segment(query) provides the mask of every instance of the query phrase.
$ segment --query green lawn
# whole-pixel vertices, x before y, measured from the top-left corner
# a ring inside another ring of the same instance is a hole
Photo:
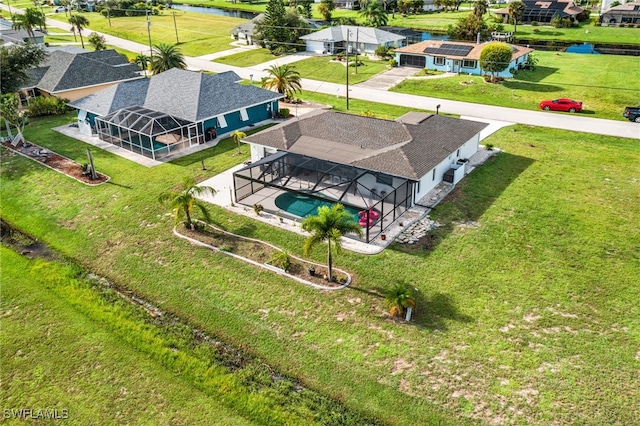
[[[501,84],[486,84],[480,76],[459,76],[437,79],[406,80],[390,90],[399,92],[493,105],[534,110],[539,110],[538,104],[540,100],[567,97],[582,101],[584,110],[581,115],[608,119],[623,120],[622,113],[625,106],[637,104],[640,90],[640,80],[629,77],[629,70],[640,69],[640,57],[611,55],[591,55],[535,51],[534,56],[540,60],[535,71],[520,71],[514,79],[510,79]],[[461,85],[472,80],[473,84]]]
[[[389,424],[466,424],[475,420],[521,424],[637,424],[640,418],[637,396],[637,354],[640,311],[636,295],[640,266],[637,249],[640,245],[638,173],[640,146],[631,140],[515,125],[496,133],[487,141],[506,151],[468,176],[432,216],[441,223],[428,251],[395,246],[374,257],[345,252],[336,257],[336,264],[356,273],[354,285],[345,291],[322,293],[215,253],[189,245],[171,235],[172,220],[156,200],[158,193],[177,184],[185,174],[205,179],[245,159],[236,155],[232,140],[203,152],[207,170],[202,171],[197,155],[149,169],[99,150],[93,150],[97,169],[113,177],[109,184],[89,188],[20,157],[2,154],[0,216],[95,271],[224,340],[253,353],[281,371],[363,413]],[[237,233],[267,240],[300,256],[303,238],[211,206],[217,224]],[[390,321],[376,292],[400,280],[418,288],[417,316],[411,325]],[[47,129],[70,118],[35,120],[26,132],[28,139],[83,163],[86,146]],[[321,246],[313,252],[313,259],[324,261],[325,253]]]
[[[312,57],[297,62],[293,65],[298,72],[305,78],[315,80],[341,84],[345,84],[346,80],[346,66],[344,60],[341,62],[336,61],[333,55],[326,56]],[[357,68],[357,75],[355,67],[349,67],[349,80],[350,84],[355,84],[366,80],[382,72],[387,70],[387,61],[372,60],[359,56],[359,60],[364,64]],[[350,55],[350,64],[353,58]]]
[[[214,62],[218,62],[227,65],[241,67],[250,67],[258,64],[276,59],[277,57],[270,53],[269,49],[262,48],[260,49],[254,49],[215,59]]]
[[[195,388],[174,371],[164,368],[109,327],[116,325],[113,317],[120,316],[119,321],[124,322],[127,315],[123,309],[110,308],[111,317],[86,310],[105,310],[105,304],[99,302],[90,288],[80,285],[75,268],[44,261],[31,261],[1,246],[0,255],[2,266],[2,287],[0,340],[2,344],[2,363],[1,376],[3,384],[0,394],[3,410],[26,408],[41,409],[57,409],[60,415],[66,410],[70,424],[89,424],[99,419],[100,424],[127,424],[132,423],[197,425],[211,424],[209,419],[215,419],[221,423],[235,425],[257,424],[244,419],[206,393]],[[101,321],[91,318],[91,314],[101,316]]]

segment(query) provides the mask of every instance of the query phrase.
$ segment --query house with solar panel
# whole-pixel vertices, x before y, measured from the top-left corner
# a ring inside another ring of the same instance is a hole
[[[174,68],[149,78],[118,84],[68,104],[78,110],[77,123],[80,132],[87,135],[95,134],[101,140],[156,160],[204,143],[216,143],[217,137],[271,119],[278,112],[278,102],[284,95],[251,85],[240,84],[242,79],[234,71],[211,75]]]
[[[395,57],[399,66],[434,69],[439,71],[463,74],[480,75],[485,74],[480,66],[480,53],[487,43],[456,42],[437,40],[429,40],[395,49]],[[510,70],[521,68],[527,62],[529,55],[534,49],[516,45],[511,45],[512,55],[511,61],[506,70],[495,74],[501,77],[509,78],[513,76]]]
[[[320,54],[325,53],[333,54],[347,51],[362,54],[367,54],[372,55],[378,47],[382,46],[387,47],[399,47],[403,45],[406,37],[402,35],[396,34],[376,28],[345,25],[339,25],[326,28],[300,37],[306,44],[306,51]]]
[[[525,10],[520,20],[524,23],[529,23],[533,22],[542,23],[549,23],[556,15],[562,18],[569,18],[575,21],[578,15],[584,11],[584,9],[576,5],[573,0],[522,0],[525,6]],[[505,23],[509,18],[509,12],[508,8],[492,10],[496,15],[502,17]]]
[[[441,184],[448,187],[459,182],[469,171],[469,161],[479,150],[480,131],[486,127],[486,123],[421,112],[410,112],[395,120],[361,116],[324,110],[317,110],[246,137],[242,141],[250,145],[251,163],[233,173],[233,199],[239,204],[250,206],[261,204],[266,211],[299,218],[316,213],[318,206],[341,203],[363,228],[364,240],[368,242],[380,235],[408,210],[415,206],[432,207],[430,192]]]

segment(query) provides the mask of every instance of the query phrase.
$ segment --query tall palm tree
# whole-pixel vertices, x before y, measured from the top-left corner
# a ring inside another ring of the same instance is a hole
[[[186,227],[193,229],[191,214],[196,206],[201,212],[206,222],[211,222],[210,214],[206,208],[206,204],[196,198],[196,196],[211,195],[213,196],[216,192],[214,188],[206,186],[197,186],[194,178],[190,177],[186,177],[182,182],[182,186],[180,190],[171,190],[161,193],[158,199],[160,203],[165,204],[168,202],[174,216],[176,224],[186,218]]]
[[[150,58],[146,55],[141,53],[137,55],[134,59],[134,63],[137,65],[144,71],[145,77],[147,76],[147,71],[150,60]]]
[[[514,27],[514,35],[517,31],[517,22],[523,15],[526,8],[525,4],[521,1],[517,0],[510,3],[508,7],[509,15],[513,21]]]
[[[377,27],[386,25],[388,21],[388,16],[382,4],[376,0],[371,0],[360,10],[359,15],[366,20],[367,20],[369,25],[373,27]]]
[[[27,8],[24,12],[24,14],[14,14],[12,17],[12,28],[16,30],[25,30],[31,39],[34,44],[35,42],[35,36],[34,29],[38,27],[42,28],[45,24],[45,15],[40,11],[34,8]]]
[[[81,15],[70,15],[69,22],[72,26],[73,32],[77,31],[80,36],[81,40],[82,48],[85,48],[82,34],[82,30],[89,26],[89,20],[85,17]]]
[[[284,65],[274,65],[264,71],[268,72],[268,77],[262,82],[262,87],[270,90],[274,89],[279,93],[284,94],[287,101],[293,98],[295,93],[301,91],[301,78],[299,72],[290,64],[286,64]]]
[[[247,137],[246,133],[242,132],[243,131],[236,130],[230,135],[234,140],[237,144],[238,148],[238,154],[241,154],[240,145],[240,140]]]
[[[478,18],[482,18],[486,13],[489,7],[488,1],[486,0],[475,0],[473,3],[473,11],[474,15]]]
[[[314,245],[321,242],[326,242],[328,246],[328,275],[329,281],[333,281],[332,268],[332,245],[338,253],[341,248],[340,238],[347,233],[354,233],[361,237],[362,229],[356,222],[353,216],[346,211],[344,206],[338,203],[331,207],[327,206],[322,206],[318,208],[318,214],[315,216],[308,216],[302,223],[300,227],[311,234],[305,241],[304,252],[307,256]]]
[[[187,67],[184,56],[177,46],[166,43],[160,43],[154,46],[153,51],[153,55],[151,59],[151,70],[155,75],[173,68],[184,69]]]
[[[404,312],[406,308],[410,308],[415,309],[415,300],[410,289],[404,285],[398,284],[385,293],[385,304],[389,309],[389,313],[393,316],[401,316]]]

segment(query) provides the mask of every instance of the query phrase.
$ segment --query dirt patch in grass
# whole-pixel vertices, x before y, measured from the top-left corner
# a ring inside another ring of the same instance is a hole
[[[50,168],[60,172],[81,182],[90,185],[98,185],[106,182],[111,178],[101,173],[97,172],[97,179],[91,179],[91,175],[83,173],[82,166],[77,162],[53,152],[48,149],[39,146],[29,142],[25,143],[21,142],[15,147],[9,142],[4,142],[2,145],[11,151],[15,152],[38,162]]]
[[[264,242],[235,235],[208,225],[197,224],[199,225],[193,230],[182,227],[176,230],[181,234],[205,244],[213,246],[224,252],[229,252],[263,264],[267,264],[284,269],[275,258],[283,251]],[[339,287],[346,283],[348,277],[345,271],[333,268],[333,282],[328,281],[328,268],[323,265],[301,259],[288,254],[289,265],[286,269],[287,273],[315,284],[330,287]],[[314,269],[313,275],[309,269]],[[352,278],[353,283],[353,275],[349,274]]]

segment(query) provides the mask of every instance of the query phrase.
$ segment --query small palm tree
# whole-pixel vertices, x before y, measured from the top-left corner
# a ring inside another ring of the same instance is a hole
[[[236,130],[230,135],[234,140],[236,143],[238,147],[238,154],[241,154],[240,145],[240,141],[248,136],[244,132],[237,130]]]
[[[82,30],[89,25],[89,20],[85,17],[81,15],[70,15],[69,22],[72,26],[73,32],[77,31],[80,36],[81,40],[82,48],[85,48],[82,34]]]
[[[328,277],[329,281],[333,281],[332,268],[332,245],[338,253],[341,248],[340,238],[347,233],[354,233],[362,237],[362,229],[356,222],[353,216],[346,211],[344,206],[338,203],[331,207],[327,206],[322,206],[318,208],[318,214],[315,216],[309,216],[302,222],[301,228],[312,234],[305,240],[304,247],[305,256],[309,254],[313,246],[321,242],[326,242],[328,246]]]
[[[200,210],[206,222],[211,222],[210,214],[206,208],[206,204],[196,198],[196,196],[210,195],[214,195],[216,192],[214,188],[206,186],[197,186],[194,178],[190,177],[186,177],[183,181],[182,186],[180,190],[172,190],[162,193],[158,198],[159,202],[163,204],[169,203],[171,209],[175,219],[176,224],[186,218],[186,226],[191,229],[194,228],[192,223],[191,214],[196,206]]]
[[[270,89],[274,89],[279,93],[284,94],[286,100],[293,99],[295,93],[301,91],[301,77],[298,71],[291,64],[280,65],[274,65],[269,68],[264,70],[269,74],[262,84],[262,88]]]
[[[151,69],[154,74],[157,74],[173,68],[184,69],[187,67],[184,56],[177,46],[165,43],[160,43],[155,45],[153,51],[153,55],[151,59]]]
[[[368,24],[373,27],[377,27],[386,25],[388,21],[388,16],[382,4],[376,0],[371,0],[361,9],[359,13],[361,17],[368,21]]]
[[[393,316],[402,316],[407,308],[415,309],[415,300],[411,291],[408,287],[402,284],[397,284],[385,293],[385,304],[389,309],[389,313]]]
[[[526,8],[525,4],[521,1],[517,0],[510,3],[508,9],[509,15],[513,21],[514,27],[514,35],[517,31],[517,24],[518,20],[522,18]]]
[[[487,0],[475,0],[473,3],[473,11],[474,15],[478,18],[482,18],[486,13],[488,11],[489,5]]]
[[[140,67],[144,72],[145,78],[147,75],[147,71],[150,60],[150,58],[146,55],[142,53],[137,55],[134,59],[134,63]]]

